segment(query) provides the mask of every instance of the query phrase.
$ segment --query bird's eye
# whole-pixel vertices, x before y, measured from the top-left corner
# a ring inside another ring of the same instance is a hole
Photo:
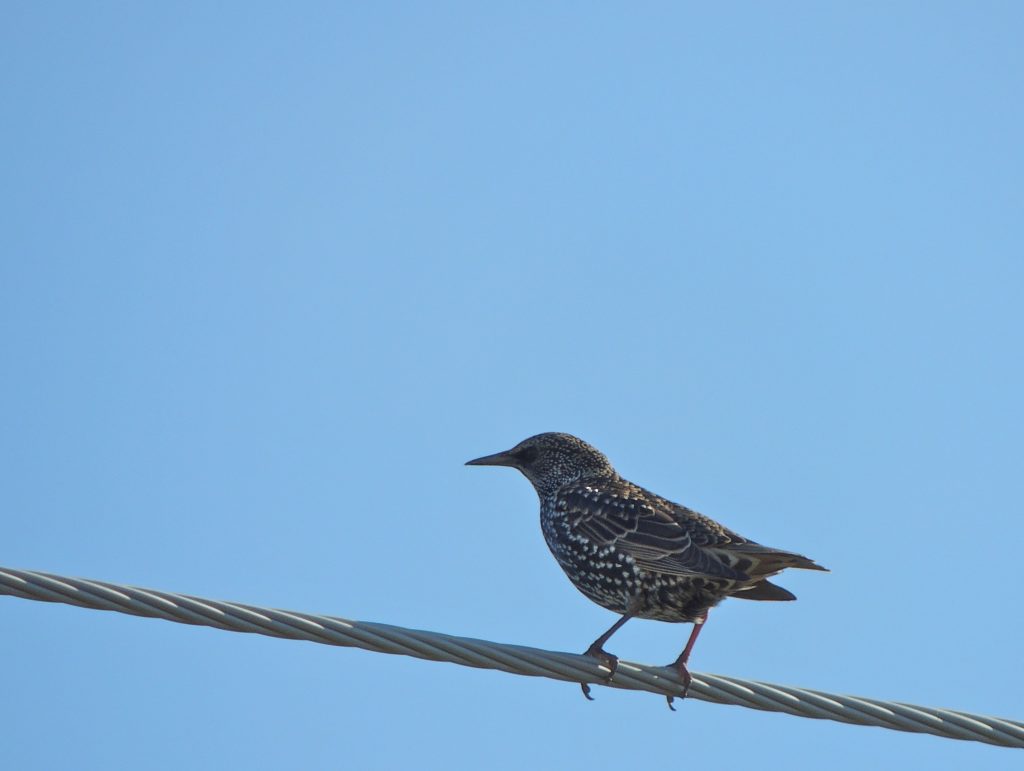
[[[519,459],[522,464],[531,464],[538,458],[538,450],[534,447],[526,447],[517,454]]]

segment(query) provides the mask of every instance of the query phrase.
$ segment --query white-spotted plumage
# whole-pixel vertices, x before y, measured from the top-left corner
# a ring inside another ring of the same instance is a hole
[[[547,433],[528,438],[510,450],[468,462],[472,465],[503,465],[519,469],[533,485],[540,500],[540,520],[546,544],[570,580],[587,598],[624,617],[587,650],[614,669],[614,658],[600,647],[628,618],[637,617],[672,622],[693,622],[697,625],[676,665],[687,683],[686,660],[709,609],[728,597],[761,600],[793,600],[795,596],[766,579],[788,568],[826,570],[811,560],[796,553],[769,548],[747,539],[695,511],[657,495],[622,478],[598,450],[574,436],[560,433]]]

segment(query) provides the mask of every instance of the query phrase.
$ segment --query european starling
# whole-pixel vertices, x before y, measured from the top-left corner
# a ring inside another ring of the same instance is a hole
[[[548,547],[572,583],[589,599],[622,616],[585,651],[614,675],[618,659],[602,647],[625,622],[634,617],[671,622],[692,622],[694,627],[683,651],[672,665],[679,672],[684,698],[692,679],[686,664],[709,610],[727,597],[754,600],[795,600],[794,594],[766,580],[787,568],[827,570],[811,560],[798,554],[766,547],[743,537],[695,511],[657,495],[622,478],[601,452],[578,438],[564,433],[543,433],[524,440],[510,450],[468,461],[467,465],[507,466],[520,470],[533,485],[539,497],[541,525]],[[586,698],[591,699],[589,685],[581,684]]]

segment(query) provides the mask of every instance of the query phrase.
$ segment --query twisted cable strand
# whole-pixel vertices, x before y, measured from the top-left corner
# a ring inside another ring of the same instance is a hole
[[[220,629],[371,650],[512,673],[575,682],[603,683],[606,672],[590,657],[327,616],[275,609],[25,570],[0,567],[0,595],[67,604]],[[1024,748],[1024,723],[962,712],[844,695],[704,673],[693,673],[690,698],[812,718],[929,734],[1008,747]],[[678,696],[682,688],[673,669],[622,661],[608,686]]]

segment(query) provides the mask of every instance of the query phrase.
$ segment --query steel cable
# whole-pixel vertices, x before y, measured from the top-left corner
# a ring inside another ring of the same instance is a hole
[[[334,617],[207,599],[174,593],[19,569],[0,568],[0,595],[67,604],[220,629],[371,650],[512,673],[575,682],[604,683],[613,687],[679,696],[681,687],[673,669],[622,661],[611,681],[604,681],[605,671],[590,657]],[[689,698],[820,719],[929,734],[1008,747],[1024,748],[1024,723],[956,711],[837,694],[718,675],[694,672]]]

